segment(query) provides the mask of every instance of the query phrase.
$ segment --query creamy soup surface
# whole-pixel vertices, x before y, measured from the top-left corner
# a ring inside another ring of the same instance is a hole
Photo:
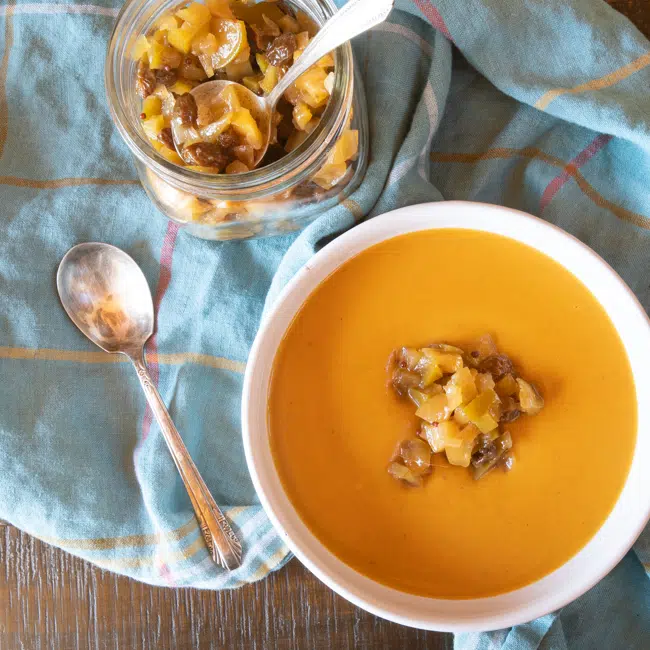
[[[555,570],[583,547],[597,531],[613,508],[625,481],[635,446],[637,408],[635,388],[625,349],[605,311],[582,283],[550,258],[509,238],[469,230],[432,230],[400,236],[370,248],[343,265],[315,289],[296,316],[278,350],[271,379],[268,413],[271,446],[280,478],[300,517],[319,539],[345,563],[376,581],[411,594],[450,599],[490,596],[519,588]],[[538,417],[523,417],[510,425],[516,462],[508,474],[498,469],[476,482],[467,470],[448,465],[443,454],[433,456],[434,472],[421,489],[407,488],[389,476],[385,470],[398,442],[413,435],[418,427],[412,404],[397,397],[388,384],[387,361],[392,350],[403,345],[418,346],[437,341],[465,345],[488,331],[502,352],[510,356],[523,376],[535,382],[546,402]]]

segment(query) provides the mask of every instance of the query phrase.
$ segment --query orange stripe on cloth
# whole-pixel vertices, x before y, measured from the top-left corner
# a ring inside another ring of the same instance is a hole
[[[14,36],[13,27],[13,15],[15,8],[15,0],[8,0],[5,10],[5,18],[4,49],[2,57],[0,61],[0,157],[2,156],[8,133],[8,109],[7,86],[7,77],[10,52],[13,45]]]
[[[54,537],[39,537],[43,542],[63,547],[69,550],[110,550],[119,548],[140,547],[155,545],[165,541],[172,541],[176,542],[181,540],[199,527],[196,520],[193,516],[188,522],[176,529],[145,535],[135,535],[116,537],[77,539],[69,539]]]
[[[205,543],[203,538],[200,534],[196,539],[185,548],[174,551],[166,551],[142,557],[124,558],[93,558],[93,562],[102,568],[116,571],[130,569],[151,568],[156,566],[160,567],[163,562],[166,565],[171,565],[190,560],[202,550],[206,549]]]
[[[549,183],[544,191],[540,200],[540,213],[544,210],[564,185],[574,176],[573,171],[583,166],[588,162],[610,142],[613,136],[606,134],[600,134],[593,139],[591,143],[569,162],[560,174],[559,174]]]
[[[39,361],[52,361],[107,364],[118,363],[127,363],[128,359],[122,355],[111,354],[99,351],[95,352],[40,348],[0,347],[0,359],[30,360]],[[165,365],[181,365],[188,363],[235,372],[243,374],[247,364],[226,358],[189,352],[182,353],[152,354],[147,355],[147,361]]]
[[[364,213],[362,209],[357,202],[351,199],[347,199],[342,201],[342,205],[351,213],[353,217],[357,222],[361,221],[364,217]]]
[[[473,164],[481,161],[501,159],[525,158],[531,160],[537,160],[562,169],[566,168],[568,173],[573,177],[581,191],[595,204],[609,211],[622,220],[633,224],[639,227],[650,230],[650,217],[626,209],[611,202],[598,193],[596,189],[592,187],[577,168],[568,166],[566,162],[535,147],[526,147],[521,149],[509,148],[495,148],[479,153],[454,153],[432,152],[430,158],[432,162],[443,163],[450,163]]]
[[[127,179],[126,180],[97,178],[75,177],[70,177],[58,179],[43,180],[39,180],[8,176],[0,176],[0,185],[7,185],[17,187],[21,187],[39,189],[59,189],[69,187],[73,187],[91,185],[138,185],[140,181]],[[2,127],[0,122],[0,138]]]
[[[579,85],[572,88],[558,88],[547,91],[534,105],[537,109],[544,110],[553,101],[558,97],[564,94],[576,94],[592,90],[600,90],[611,86],[625,79],[634,73],[644,68],[650,64],[650,52],[642,55],[630,63],[604,76]]]

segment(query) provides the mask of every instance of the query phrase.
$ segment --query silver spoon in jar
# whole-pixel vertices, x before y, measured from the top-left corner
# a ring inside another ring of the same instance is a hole
[[[207,546],[214,562],[228,570],[233,570],[241,564],[242,549],[239,541],[211,495],[171,419],[162,399],[150,377],[144,358],[144,345],[154,332],[154,314],[152,298],[145,276],[132,258],[116,247],[101,243],[85,243],[72,247],[62,259],[57,272],[57,288],[63,307],[76,326],[96,345],[107,352],[125,354],[133,363],[142,387],[188,493]]]
[[[291,85],[304,73],[326,55],[341,45],[381,23],[387,18],[393,7],[395,0],[350,0],[324,24],[312,39],[301,55],[277,84],[268,96],[258,96],[241,83],[225,80],[216,80],[202,83],[191,91],[200,112],[202,106],[208,108],[216,104],[220,95],[227,86],[232,85],[237,87],[237,94],[243,106],[250,109],[264,137],[262,147],[254,151],[254,167],[258,165],[265,156],[271,138],[272,116],[278,102]],[[183,150],[181,131],[182,125],[179,118],[173,118],[172,123],[172,134],[177,151],[183,158]]]

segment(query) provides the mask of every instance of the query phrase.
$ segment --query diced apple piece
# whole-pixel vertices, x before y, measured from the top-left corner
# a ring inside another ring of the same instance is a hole
[[[405,395],[410,388],[418,388],[421,380],[420,376],[418,373],[397,367],[393,372],[391,380],[393,387],[398,394],[402,396]]]
[[[188,6],[178,11],[175,15],[181,19],[196,27],[200,27],[209,22],[212,16],[210,9],[205,5],[197,2],[193,2]]]
[[[265,14],[268,18],[277,23],[286,14],[273,2],[256,2],[258,3],[237,1],[231,4],[233,12],[237,18],[244,21],[249,24],[253,24],[262,27],[265,25],[263,17]]]
[[[156,140],[150,140],[151,145],[159,154],[170,162],[179,165],[185,164],[176,151],[173,151],[163,144]]]
[[[231,123],[232,128],[240,135],[245,138],[248,144],[256,150],[260,149],[264,143],[264,138],[256,122],[247,108],[241,108],[233,112]]]
[[[297,49],[304,50],[309,43],[310,38],[308,32],[304,31],[296,34],[296,43]]]
[[[279,77],[278,72],[278,68],[275,66],[269,65],[264,73],[264,77],[260,83],[260,86],[264,92],[267,96],[273,89],[277,85]]]
[[[516,381],[518,385],[519,391],[518,397],[521,408],[524,412],[530,415],[535,415],[541,411],[544,405],[544,400],[534,386],[520,378],[517,378]]]
[[[241,109],[241,105],[239,97],[237,91],[236,86],[232,85],[227,85],[224,89],[219,96],[219,100],[225,104],[229,112],[233,113]]]
[[[324,83],[327,76],[326,71],[316,66],[311,68],[297,79],[295,83],[296,88],[300,91],[303,101],[308,104],[311,108],[318,108],[326,103],[330,95],[325,88]]]
[[[512,374],[508,373],[501,379],[496,383],[495,390],[499,396],[502,398],[515,395],[517,394],[519,390],[517,382],[515,378]]]
[[[335,74],[334,72],[330,72],[327,76],[324,83],[324,86],[328,93],[331,95],[333,91],[335,79]]]
[[[411,400],[418,408],[428,400],[430,396],[417,388],[410,388],[406,391],[408,395]]]
[[[208,32],[199,35],[194,38],[191,45],[191,49],[194,54],[198,56],[203,55],[210,57],[210,62],[213,54],[216,53],[219,47],[216,36],[213,34]]]
[[[194,82],[182,79],[178,79],[173,85],[169,87],[170,92],[174,93],[179,96],[185,94],[189,93],[197,84]]]
[[[284,33],[291,33],[296,34],[301,31],[300,25],[297,20],[290,15],[286,14],[279,20],[277,22],[278,25]]]
[[[328,190],[334,187],[343,180],[347,172],[347,167],[346,163],[334,164],[327,163],[316,173],[312,179],[312,181],[324,189]],[[308,134],[309,130],[304,132]]]
[[[233,148],[233,152],[236,156],[240,162],[244,163],[251,170],[254,166],[255,153],[253,148],[248,144],[243,144],[245,145],[240,145]]]
[[[234,19],[235,17],[229,4],[229,0],[206,0],[206,5],[213,16],[223,18]]]
[[[185,221],[190,221],[198,219],[205,213],[213,208],[209,203],[187,193],[176,189],[148,169],[147,174],[150,190],[159,201],[176,217]],[[160,145],[163,149],[173,153],[166,147]]]
[[[141,59],[144,54],[148,52],[150,48],[150,44],[146,36],[140,35],[136,40],[132,50],[132,58],[137,61]]]
[[[192,42],[197,35],[201,28],[202,27],[195,27],[188,23],[183,23],[183,25],[179,28],[168,30],[167,37],[169,44],[181,52],[186,54],[190,52]]]
[[[228,165],[225,170],[226,174],[235,174],[244,173],[250,171],[248,167],[245,164],[238,160],[235,160]]]
[[[426,347],[422,349],[423,354],[434,361],[444,373],[455,373],[463,367],[463,359],[461,354],[445,352],[435,348]]]
[[[488,389],[479,395],[466,406],[464,407],[464,411],[469,420],[479,429],[481,433],[488,433],[497,427],[500,416],[500,410],[501,406],[499,397],[493,389]]]
[[[448,398],[449,405],[452,410],[460,406],[469,402],[477,396],[477,390],[474,379],[468,367],[463,367],[454,374],[444,388]]]
[[[485,334],[480,337],[477,340],[471,347],[470,357],[475,363],[479,363],[486,358],[498,354],[498,350],[492,337],[489,334]]]
[[[460,430],[453,436],[452,431],[446,432],[445,449],[448,462],[453,465],[464,467],[468,467],[471,461],[471,457],[476,437],[480,434],[477,427],[470,423]]]
[[[229,80],[240,82],[246,76],[251,76],[255,73],[248,57],[242,62],[233,61],[225,66],[226,75]]]
[[[142,121],[142,127],[147,137],[153,140],[156,140],[161,131],[165,128],[165,123],[163,115],[156,115]]]
[[[293,109],[293,123],[296,128],[300,130],[305,130],[306,125],[309,123],[313,116],[313,115],[309,107],[303,102],[298,102]]]
[[[392,462],[388,467],[388,473],[394,478],[402,481],[412,487],[417,487],[421,486],[423,481],[422,477],[417,475],[404,465],[397,462]]]
[[[232,118],[232,113],[228,112],[219,119],[200,128],[199,132],[202,140],[209,142],[216,142],[221,134],[230,126]]]
[[[415,348],[403,347],[395,352],[398,364],[403,364],[407,369],[413,371],[422,357],[422,353]]]
[[[324,69],[334,68],[334,59],[332,55],[328,53],[322,57],[317,61],[316,65]]]
[[[418,475],[425,475],[431,472],[431,450],[428,443],[418,438],[403,441],[400,445],[400,455],[405,465],[412,471]]]
[[[432,384],[443,376],[442,370],[432,360],[425,356],[423,356],[419,361],[415,367],[415,371],[421,376],[420,388],[425,388]]]
[[[174,16],[170,14],[164,14],[161,18],[157,20],[155,24],[159,31],[167,31],[171,29],[175,29],[179,27],[180,21]]]
[[[242,78],[242,84],[248,88],[252,92],[256,94],[260,91],[260,82],[263,77],[259,75],[254,76],[246,76]]]
[[[346,162],[354,158],[357,154],[358,150],[359,134],[357,130],[346,130],[339,138],[328,158],[328,162],[335,164]]]
[[[453,421],[450,420],[432,424],[426,422],[421,425],[421,431],[420,436],[426,439],[433,453],[439,453],[445,451],[447,442],[451,440],[452,445],[456,444],[456,440],[460,434],[461,428]]]
[[[416,412],[416,416],[430,423],[441,422],[450,418],[452,412],[448,405],[447,396],[444,394],[437,394],[428,399]]]
[[[302,31],[308,32],[309,36],[313,37],[317,33],[318,29],[318,25],[305,13],[301,11],[296,11],[295,16],[298,23]]]
[[[467,425],[470,421],[465,412],[464,408],[461,406],[454,409],[453,416],[454,421],[460,425],[463,426]]]
[[[259,67],[261,72],[264,74],[269,66],[270,65],[268,59],[265,54],[259,52],[255,54],[256,61]]]
[[[247,52],[250,53],[248,46],[248,42],[245,23],[240,20],[230,20],[223,18],[213,18],[211,22],[211,31],[215,35],[218,45],[218,49],[212,56],[212,64],[215,69],[220,69],[237,60]],[[247,76],[252,74],[252,67],[249,72],[241,76]],[[248,60],[248,55],[243,58]]]
[[[479,392],[484,392],[489,389],[495,389],[495,383],[493,378],[491,374],[487,373],[477,373],[475,380],[476,386]]]
[[[182,63],[182,54],[172,47],[166,46],[160,43],[154,41],[150,45],[148,52],[149,67],[152,69],[160,69],[165,67],[176,68]]]
[[[162,100],[158,96],[154,95],[150,95],[143,101],[142,106],[142,111],[145,115],[145,119],[152,117],[156,115],[160,115],[162,111]]]
[[[296,131],[298,130],[292,132],[288,139],[285,145],[285,150],[288,154],[295,149],[307,139],[309,133],[305,131]]]

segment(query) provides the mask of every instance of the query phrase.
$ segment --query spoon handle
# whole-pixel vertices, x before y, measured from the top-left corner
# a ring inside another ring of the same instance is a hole
[[[134,366],[150,407],[158,423],[163,436],[189,495],[207,547],[214,562],[228,570],[232,570],[241,565],[242,548],[240,543],[225,517],[211,495],[170,416],[160,395],[150,376],[144,358],[144,351],[140,349],[137,353],[128,355]]]
[[[266,100],[270,106],[275,106],[284,93],[297,78],[305,72],[321,58],[338,47],[360,34],[383,22],[393,8],[394,0],[349,0],[317,33],[301,55],[269,95]]]

